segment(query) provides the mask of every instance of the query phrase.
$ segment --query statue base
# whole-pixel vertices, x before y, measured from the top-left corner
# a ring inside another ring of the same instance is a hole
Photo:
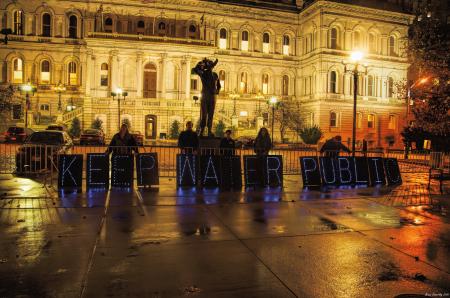
[[[199,136],[199,149],[200,155],[220,155],[220,146],[221,138],[219,137],[205,137],[201,136],[200,138]]]

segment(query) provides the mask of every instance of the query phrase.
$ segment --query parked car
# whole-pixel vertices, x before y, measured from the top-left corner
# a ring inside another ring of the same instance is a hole
[[[254,137],[246,136],[240,136],[242,137],[238,137],[235,142],[237,148],[249,149],[254,147],[254,143],[255,139]]]
[[[102,130],[96,129],[88,129],[83,131],[80,137],[79,141],[80,145],[90,145],[88,144],[95,145],[105,145],[105,136]]]
[[[34,131],[32,129],[21,127],[17,127],[13,126],[15,127],[9,127],[7,131],[5,133],[5,142],[8,143],[8,142],[21,143],[25,141]]]
[[[16,155],[16,169],[18,173],[30,172],[35,173],[53,168],[57,170],[58,155],[63,154],[71,154],[73,144],[69,135],[63,131],[54,131],[46,130],[44,131],[34,132],[18,149]]]
[[[132,136],[135,138],[136,142],[139,146],[142,146],[143,144],[143,139],[144,139],[142,134],[138,131],[133,131],[135,132],[131,132]]]
[[[54,130],[63,131],[67,131],[67,127],[63,125],[49,125],[46,130]]]

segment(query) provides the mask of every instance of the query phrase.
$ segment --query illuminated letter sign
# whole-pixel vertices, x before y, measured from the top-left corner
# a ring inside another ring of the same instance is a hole
[[[136,163],[137,179],[137,186],[144,186],[159,185],[159,177],[158,162],[157,153],[141,153],[137,155]]]
[[[324,185],[334,185],[338,184],[338,182],[336,178],[336,165],[335,167],[336,160],[335,158],[327,157],[320,157],[319,159],[321,167],[322,180]]]
[[[321,179],[319,165],[317,157],[300,157],[301,172],[302,176],[303,183],[303,187],[314,186],[320,186],[321,184]]]
[[[354,164],[354,162],[352,157],[338,157],[337,160],[337,165],[339,181],[339,184],[343,185],[352,184],[355,182],[355,174],[353,162]]]
[[[395,158],[385,158],[383,160],[386,176],[386,178],[388,185],[395,185],[402,184],[402,180],[400,171],[397,159]]]
[[[262,158],[264,169],[264,186],[278,187],[283,185],[283,163],[281,155],[269,155]]]
[[[73,188],[82,188],[82,182],[83,160],[83,155],[59,155],[59,160],[58,169],[59,173],[58,178],[58,189]]]
[[[202,155],[200,158],[200,182],[202,186],[218,187],[220,184],[220,160],[218,156],[208,155]]]
[[[133,175],[134,161],[133,155],[123,155],[113,154],[111,159],[112,167],[111,171],[112,173],[112,178],[111,185],[114,187],[132,187],[133,183]]]
[[[221,187],[226,188],[241,188],[242,186],[241,162],[240,156],[222,156],[220,159],[221,167],[220,165]]]
[[[177,154],[177,165],[176,163],[177,170],[177,186],[196,186],[196,180],[197,182],[196,173],[197,168],[196,165],[196,156],[189,154]]]
[[[109,156],[105,154],[87,154],[86,183],[87,188],[109,188]]]
[[[244,169],[245,185],[248,186],[257,186],[262,184],[261,181],[261,174],[262,167],[260,167],[261,160],[262,159],[257,156],[251,155],[245,155],[244,158]]]
[[[383,184],[384,186],[385,182],[385,177],[383,163],[383,159],[379,157],[372,157],[368,158],[369,169],[370,179],[371,185]]]
[[[355,157],[354,159],[355,179],[355,183],[358,184],[362,184],[369,185],[369,179],[370,181],[369,172],[367,158],[363,157]]]

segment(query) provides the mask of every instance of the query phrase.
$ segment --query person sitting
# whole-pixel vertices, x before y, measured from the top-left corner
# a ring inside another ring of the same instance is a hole
[[[254,144],[254,149],[255,153],[259,156],[268,155],[270,150],[272,149],[272,143],[268,130],[264,127],[262,127],[259,131]]]
[[[112,153],[121,155],[132,154],[133,150],[137,155],[138,149],[137,143],[133,136],[129,133],[127,124],[122,124],[119,132],[114,135],[110,143],[106,152],[108,155]]]
[[[235,155],[235,141],[232,139],[231,134],[232,136],[232,131],[230,130],[226,130],[225,133],[225,137],[221,139],[220,148],[221,155],[227,156],[231,156]]]
[[[188,121],[186,124],[186,130],[180,133],[178,140],[178,146],[181,150],[182,155],[183,154],[191,154],[197,152],[199,146],[199,142],[197,134],[193,131],[193,125],[192,121]]]
[[[320,153],[324,154],[324,156],[329,157],[338,157],[340,153],[341,150],[346,152],[349,153],[351,152],[346,146],[341,143],[341,137],[342,136],[338,135],[326,141],[325,143],[320,150]]]

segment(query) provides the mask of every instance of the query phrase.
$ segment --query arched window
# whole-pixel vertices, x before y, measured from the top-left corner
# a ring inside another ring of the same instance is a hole
[[[368,114],[368,126],[366,127],[371,128],[375,128],[375,115],[373,114]]]
[[[336,71],[331,71],[330,74],[330,80],[329,89],[330,93],[337,93],[337,75]]]
[[[221,70],[219,73],[219,80],[221,87],[221,91],[224,92],[226,87],[226,74],[224,70]]]
[[[394,79],[392,77],[388,77],[388,90],[387,94],[388,92],[388,97],[391,98],[393,97],[394,93]]]
[[[113,23],[112,18],[109,17],[105,19],[104,24],[104,31],[110,33],[112,33],[113,25]]]
[[[240,76],[240,89],[241,93],[247,93],[248,87],[247,74],[246,72],[242,72]]]
[[[374,33],[369,33],[369,41],[368,39],[369,47],[369,52],[372,53],[376,53],[377,51],[377,46],[376,37]]]
[[[145,28],[145,22],[142,20],[141,20],[137,22],[137,28]]]
[[[269,53],[270,51],[270,37],[269,33],[265,32],[263,35],[263,53]]]
[[[47,60],[43,60],[41,63],[40,75],[40,79],[41,83],[49,83],[50,81],[50,62]]]
[[[332,49],[337,49],[338,45],[338,32],[337,28],[331,28],[329,32],[329,47]]]
[[[159,21],[158,28],[158,34],[163,36],[167,34],[166,29],[167,27],[165,22],[161,21],[160,23]]]
[[[289,94],[289,77],[288,75],[284,75],[282,79],[282,95],[284,96],[288,96]]]
[[[359,31],[355,31],[353,35],[353,45],[354,49],[360,49],[362,48],[361,41],[361,35]]]
[[[44,13],[42,16],[42,36],[49,37],[51,36],[51,15],[48,13]]]
[[[268,94],[269,92],[269,75],[267,74],[263,74],[262,77],[262,93],[264,94]]]
[[[290,39],[288,35],[284,35],[283,38],[283,47],[282,52],[283,50],[283,55],[289,55],[290,51]]]
[[[103,86],[108,86],[109,84],[109,67],[107,63],[103,63],[101,64],[100,79],[100,85]]]
[[[390,36],[389,39],[389,55],[392,56],[397,56],[396,45],[395,37],[394,36]]]
[[[157,88],[157,70],[155,65],[151,63],[147,63],[144,68],[143,93],[143,97],[146,98],[156,98]]]
[[[23,17],[23,12],[20,10],[16,10],[13,15],[14,20],[14,26],[13,31],[15,35],[23,35],[23,22],[24,18]]]
[[[20,58],[15,58],[13,61],[13,83],[22,83],[23,81],[23,60]]]
[[[241,50],[244,51],[248,51],[249,49],[249,35],[248,31],[243,31],[241,35]]]
[[[227,47],[227,30],[225,28],[221,28],[219,34],[219,48],[222,49],[226,49]]]
[[[77,37],[77,17],[75,15],[71,15],[69,19],[69,38],[73,38],[76,39]]]
[[[338,126],[338,122],[337,113],[335,112],[330,112],[330,127],[336,127]]]
[[[68,67],[68,85],[77,85],[78,83],[77,68],[77,64],[74,62],[69,62]]]
[[[375,91],[374,93],[375,89],[374,82],[374,77],[373,75],[369,75],[368,78],[368,96],[375,96]]]
[[[139,20],[136,25],[136,33],[139,34],[144,34],[145,32],[145,22],[143,20]]]
[[[189,27],[189,31],[190,33],[194,33],[198,30],[196,30],[196,26],[191,24]]]

